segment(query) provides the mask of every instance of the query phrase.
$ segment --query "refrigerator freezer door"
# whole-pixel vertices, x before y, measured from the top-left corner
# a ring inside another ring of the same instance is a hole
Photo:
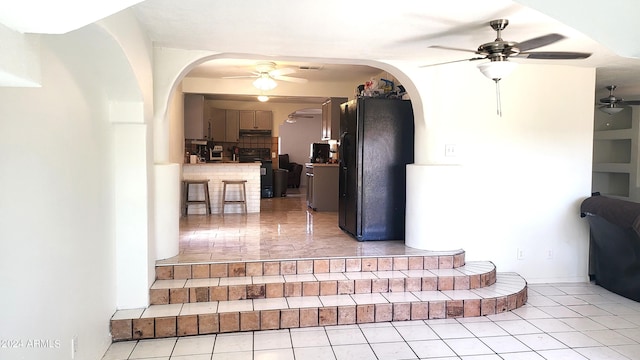
[[[361,98],[342,105],[341,120],[341,131],[343,135],[341,143],[340,192],[339,214],[341,228],[360,240],[404,240],[406,189],[406,164],[413,162],[414,129],[412,107],[409,101],[370,98]]]
[[[339,224],[340,228],[354,236],[358,234],[357,226],[358,212],[358,207],[356,206],[357,198],[356,149],[356,141],[355,136],[356,132],[356,104],[353,100],[341,105],[340,131],[341,133],[340,152],[339,191]]]

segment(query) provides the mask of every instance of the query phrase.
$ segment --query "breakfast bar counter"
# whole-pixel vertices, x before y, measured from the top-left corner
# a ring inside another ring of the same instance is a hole
[[[260,188],[260,162],[243,163],[235,162],[215,162],[209,163],[183,164],[182,173],[183,180],[209,180],[208,186],[209,190],[212,214],[222,214],[223,210],[222,202],[223,180],[246,180],[246,204],[248,213],[259,213],[261,193]],[[231,186],[227,186],[227,200],[239,200],[241,197],[241,185],[235,185]],[[202,186],[192,186],[189,192],[189,200],[204,200],[204,194]],[[188,206],[188,214],[206,214],[206,208],[204,204],[193,204]],[[227,204],[225,207],[225,214],[236,213],[242,213],[244,210],[242,204]]]

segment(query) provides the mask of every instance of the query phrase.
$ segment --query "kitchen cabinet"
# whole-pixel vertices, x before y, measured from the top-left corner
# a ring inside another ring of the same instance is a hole
[[[322,140],[338,140],[340,136],[340,105],[348,100],[347,98],[339,97],[333,97],[326,100],[322,105]]]
[[[226,124],[225,133],[225,142],[239,142],[239,110],[226,110],[226,116],[225,121],[226,119],[225,126]]]
[[[257,110],[259,111],[249,110],[239,110],[239,124],[240,130],[254,130],[271,131],[273,122],[272,117],[272,111],[265,111]]]
[[[210,117],[212,133],[211,137],[214,142],[239,142],[239,110],[229,110],[214,108],[210,108]]]
[[[339,195],[338,193],[339,169],[337,164],[318,164],[306,163],[307,189],[307,206],[316,211],[338,211]]]
[[[184,94],[184,135],[185,139],[211,139],[211,125],[209,121],[209,115],[205,105],[204,95],[192,94]]]
[[[219,142],[225,141],[226,137],[225,133],[226,129],[226,110],[222,109],[214,108],[210,108],[210,117],[212,132],[212,139],[215,143],[215,141],[221,141]]]

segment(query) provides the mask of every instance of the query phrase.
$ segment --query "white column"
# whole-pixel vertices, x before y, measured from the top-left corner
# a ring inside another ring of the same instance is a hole
[[[154,195],[155,217],[154,221],[155,229],[155,237],[156,259],[164,259],[175,256],[179,253],[179,223],[177,220],[180,216],[180,164],[155,164],[155,184]]]
[[[464,220],[467,215],[468,208],[461,195],[460,178],[462,172],[459,165],[431,165],[409,164],[407,168],[407,187],[405,245],[417,249],[438,251],[462,249]]]

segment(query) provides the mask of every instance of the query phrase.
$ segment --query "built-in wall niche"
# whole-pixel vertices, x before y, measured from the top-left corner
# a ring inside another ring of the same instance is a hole
[[[603,195],[623,197],[629,197],[629,184],[630,178],[629,173],[599,172],[593,172],[592,185],[592,192],[599,192]]]
[[[631,139],[599,139],[594,141],[593,158],[594,164],[619,163],[629,164],[631,160]]]
[[[600,131],[614,130],[631,129],[632,127],[632,113],[631,108],[627,107],[618,113],[613,115],[609,115],[598,110],[597,109],[594,124],[594,131]]]

